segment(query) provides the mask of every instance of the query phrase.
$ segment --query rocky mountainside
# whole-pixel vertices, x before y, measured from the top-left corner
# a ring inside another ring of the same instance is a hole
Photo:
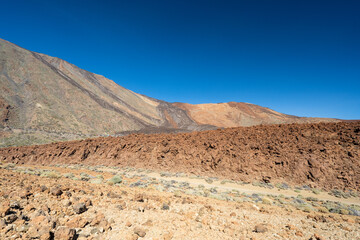
[[[337,121],[333,119],[300,118],[278,113],[272,110],[254,105],[243,103],[207,104],[194,105],[177,103],[173,104],[135,93],[102,76],[81,69],[63,60],[27,50],[4,40],[0,39],[0,147],[45,143],[98,136],[122,134],[133,132],[175,132],[213,129],[219,127],[247,126],[261,124],[330,121]]]
[[[0,129],[15,129],[23,134],[33,134],[35,138],[41,134],[45,137],[49,133],[61,135],[65,138],[74,138],[90,136],[108,135],[126,131],[134,131],[144,129],[157,129],[157,131],[170,131],[176,129],[191,131],[212,128],[208,126],[201,126],[189,118],[186,112],[166,102],[150,98],[133,92],[118,85],[105,77],[83,70],[61,59],[29,51],[6,41],[0,39]],[[17,133],[13,131],[10,133],[2,133],[5,137]]]

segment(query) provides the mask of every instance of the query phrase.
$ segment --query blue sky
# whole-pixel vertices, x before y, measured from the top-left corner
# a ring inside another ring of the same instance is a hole
[[[241,102],[248,102],[271,108],[277,111],[298,116],[331,117],[347,119],[360,119],[360,1],[304,0],[300,1],[278,0],[199,1],[143,0],[119,1],[33,0],[21,1],[14,0],[1,2],[0,25],[0,37],[28,49],[61,58],[89,71],[100,74],[133,91],[170,102],[209,103],[234,101]]]

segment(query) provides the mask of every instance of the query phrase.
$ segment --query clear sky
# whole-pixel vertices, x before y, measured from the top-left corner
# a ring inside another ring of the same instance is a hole
[[[236,0],[232,1],[190,0],[154,0],[102,1],[32,0],[21,1],[15,0],[3,0],[0,5],[0,37],[28,49],[64,59],[86,70],[100,74],[133,91],[170,102],[209,103],[234,101],[252,103],[271,108],[277,111],[299,116],[333,117],[347,119],[360,119],[360,1],[333,0]]]

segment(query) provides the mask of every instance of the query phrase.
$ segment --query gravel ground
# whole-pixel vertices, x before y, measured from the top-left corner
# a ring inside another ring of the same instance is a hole
[[[204,187],[192,187],[192,183],[174,180],[172,176],[164,176],[164,179],[152,177],[153,172],[143,169],[124,169],[120,174],[119,169],[102,169],[94,166],[68,166],[43,167],[33,166],[3,166],[0,170],[0,203],[0,239],[7,239],[360,239],[360,217],[352,215],[343,208],[350,206],[312,199],[316,203],[336,204],[332,208],[341,206],[342,212],[330,212],[324,208],[319,212],[320,206],[312,205],[310,199],[273,196],[258,194],[247,194],[222,191],[205,187],[206,181],[199,176],[193,179],[204,181]],[[213,179],[213,185],[224,180]],[[236,201],[238,195],[241,196],[242,201]],[[299,207],[309,205],[309,209]],[[233,199],[225,199],[233,195]]]

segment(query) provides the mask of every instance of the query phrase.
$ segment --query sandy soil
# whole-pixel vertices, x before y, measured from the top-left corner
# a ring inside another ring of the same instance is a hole
[[[162,179],[161,173],[132,170],[123,174],[123,182],[112,186],[107,183],[107,179],[113,177],[116,171],[119,176],[119,169],[110,169],[106,171],[86,165],[79,167],[70,165],[66,167],[53,167],[28,165],[0,169],[0,238],[7,239],[190,239],[360,239],[360,217],[334,213],[304,212],[286,204],[282,206],[260,202],[239,202],[218,200],[209,197],[197,196],[160,191],[152,186],[143,188],[137,187],[129,187],[131,183],[136,182],[140,179]],[[50,170],[61,174],[72,173],[77,176],[85,173],[91,176],[101,175],[105,178],[103,183],[97,184],[92,183],[88,180],[75,180],[64,177],[50,177],[38,176],[26,173],[30,167],[42,171]],[[233,185],[219,184],[219,179],[210,184],[201,179],[165,177],[169,181],[173,180],[180,181],[185,180],[195,185],[200,184],[225,188],[233,187]],[[260,191],[269,190],[245,185],[243,189],[248,190]],[[83,204],[87,210],[80,213],[76,211],[79,204]],[[322,198],[323,194],[318,194],[317,198]],[[288,192],[280,190],[281,194]]]

